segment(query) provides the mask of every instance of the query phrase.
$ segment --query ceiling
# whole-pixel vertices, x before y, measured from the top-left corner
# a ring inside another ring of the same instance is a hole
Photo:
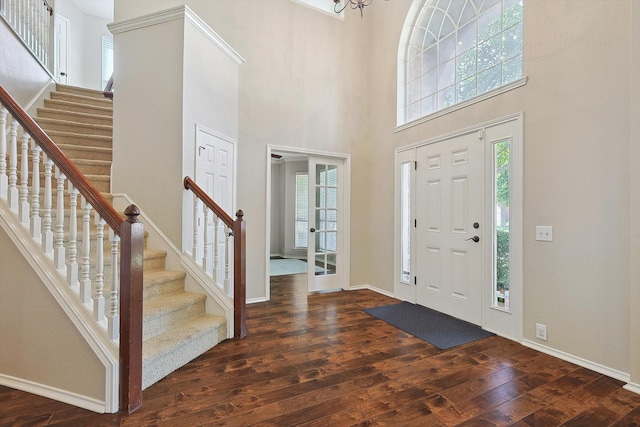
[[[83,12],[87,14],[96,16],[112,21],[113,19],[114,0],[72,0],[75,5]]]

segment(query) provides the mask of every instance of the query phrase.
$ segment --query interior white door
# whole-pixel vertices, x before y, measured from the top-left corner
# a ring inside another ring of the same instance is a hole
[[[344,230],[344,183],[343,160],[323,157],[309,156],[309,234],[307,254],[308,266],[308,288],[309,292],[343,288],[345,258],[343,228]]]
[[[69,28],[70,24],[68,19],[56,13],[55,22],[55,69],[57,82],[61,84],[68,84],[69,60]]]
[[[211,131],[198,126],[196,130],[196,183],[222,208],[233,218],[235,218],[233,210],[234,206],[235,154],[235,143],[230,139]],[[221,221],[213,219],[213,215],[209,215],[205,222],[201,212],[197,222],[199,228],[206,226],[208,249],[209,254],[224,254],[228,232],[224,232],[224,226]],[[217,269],[215,274],[218,283],[223,283],[225,279],[223,269]],[[205,269],[213,275],[214,266],[205,262]],[[204,254],[193,254],[197,259]]]
[[[475,132],[417,148],[416,220],[417,249],[416,270],[416,303],[476,324],[482,324],[482,280],[483,276],[482,251],[483,244],[484,156],[483,142]]]

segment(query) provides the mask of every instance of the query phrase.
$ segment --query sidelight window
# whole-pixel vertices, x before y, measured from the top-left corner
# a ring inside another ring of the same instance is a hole
[[[504,309],[509,311],[510,279],[510,252],[509,248],[510,236],[510,223],[509,214],[511,189],[510,172],[510,140],[505,140],[492,144],[494,172],[493,170],[493,180],[494,237],[493,270],[493,306]]]

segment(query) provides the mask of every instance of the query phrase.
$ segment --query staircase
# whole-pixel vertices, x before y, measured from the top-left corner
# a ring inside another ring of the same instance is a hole
[[[165,269],[166,252],[148,248],[145,238],[144,262],[143,349],[143,390],[227,338],[227,325],[224,317],[206,314],[205,307],[206,295],[185,291],[185,272]],[[62,85],[57,85],[57,89],[50,94],[50,99],[45,100],[44,108],[38,108],[37,115],[34,119],[96,188],[110,201],[112,146],[112,101],[104,98],[103,92]]]

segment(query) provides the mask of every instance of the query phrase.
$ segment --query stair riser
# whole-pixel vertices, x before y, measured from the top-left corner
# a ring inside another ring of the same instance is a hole
[[[110,181],[100,180],[95,179],[91,180],[90,181],[97,190],[102,193],[106,193],[110,192]],[[44,174],[40,173],[40,188],[44,188],[45,180]],[[56,185],[55,179],[52,179],[52,184],[54,191],[57,184]],[[32,184],[32,175],[30,172],[29,177],[29,183]],[[108,174],[104,176],[108,178]]]
[[[107,126],[111,126],[113,121],[111,116],[92,115],[88,115],[56,109],[38,108],[38,117],[47,118],[72,122]]]
[[[44,104],[46,109],[47,108],[55,109],[73,112],[92,114],[99,115],[103,115],[111,118],[113,114],[112,107],[98,106],[88,105],[71,102],[60,100],[55,100],[45,99]]]
[[[163,257],[159,257],[146,259],[143,265],[143,271],[149,271],[153,270],[164,269],[165,267],[165,260],[166,256],[161,256]]]
[[[113,104],[112,100],[105,99],[101,99],[76,95],[68,93],[60,92],[51,92],[51,99],[66,101],[95,106],[101,107],[112,108]]]
[[[172,280],[151,286],[145,286],[143,296],[144,300],[148,301],[159,297],[165,295],[173,294],[184,291],[184,279],[179,279],[175,280]]]
[[[47,122],[41,119],[36,119],[36,121],[42,128],[46,132],[55,131],[64,132],[68,132],[87,135],[112,136],[113,132],[112,127],[103,127],[70,123],[55,123]]]
[[[61,145],[60,147],[65,154],[71,159],[101,160],[112,162],[112,152],[109,150],[93,150],[90,148],[84,148],[80,146],[68,145]]]
[[[192,319],[205,313],[205,301],[199,301],[163,315],[151,318],[147,315],[143,313],[143,340],[149,339],[165,332],[172,328],[174,326],[185,321]]]
[[[54,131],[49,133],[50,136],[55,143],[59,145],[77,145],[89,148],[93,147],[111,149],[113,145],[111,136],[102,136],[84,135],[69,133],[62,133]]]

